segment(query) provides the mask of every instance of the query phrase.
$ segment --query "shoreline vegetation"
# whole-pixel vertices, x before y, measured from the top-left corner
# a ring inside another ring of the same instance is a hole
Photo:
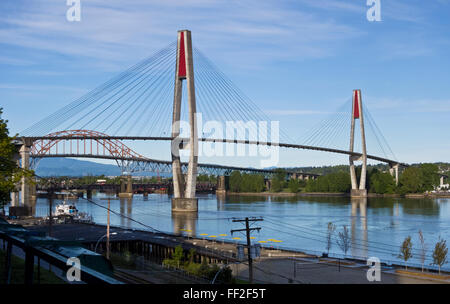
[[[314,196],[325,197],[350,197],[350,193],[340,192],[299,192],[297,193],[287,192],[236,192],[227,191],[226,194],[228,196],[249,196],[282,197],[310,197]],[[402,197],[407,198],[450,198],[450,193],[435,193],[401,194],[384,194],[368,193],[367,198],[373,198],[377,197],[382,198],[398,198]]]
[[[232,195],[257,196],[278,196],[282,197],[305,196],[350,196],[351,185],[350,176],[346,166],[335,166],[333,167],[326,167],[326,172],[315,179],[302,180],[304,179],[288,179],[287,171],[283,169],[277,169],[273,175],[270,181],[266,180],[262,174],[242,174],[238,171],[233,171],[230,176],[226,194]],[[444,191],[449,189],[441,185],[441,174],[447,172],[444,176],[448,175],[449,167],[441,166],[434,164],[427,163],[415,165],[402,169],[397,184],[394,177],[389,173],[389,169],[377,166],[369,167],[367,171],[366,182],[366,188],[368,193],[368,197],[404,197],[408,198],[441,197],[450,197],[450,192]],[[361,168],[357,168],[357,179],[359,180]],[[437,190],[444,190],[442,191],[434,192]]]

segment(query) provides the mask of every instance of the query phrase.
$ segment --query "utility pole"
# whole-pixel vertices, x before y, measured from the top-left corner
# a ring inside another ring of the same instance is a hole
[[[48,193],[49,195],[49,219],[48,234],[51,238],[52,234],[52,224],[53,218],[52,214],[53,204],[53,191],[54,193],[53,185],[52,181],[50,181],[50,185]]]
[[[257,230],[258,232],[261,228],[260,227],[250,228],[250,222],[263,221],[263,219],[261,218],[250,218],[246,217],[245,219],[233,219],[232,222],[245,222],[246,229],[241,229],[231,230],[231,232],[232,236],[234,232],[241,232],[246,231],[247,247],[248,258],[249,268],[249,282],[253,284],[253,260],[251,256],[251,244],[250,235],[251,231]]]
[[[109,243],[110,237],[110,199],[108,196],[108,202],[107,219],[107,234],[106,247],[107,247],[106,257],[109,261],[110,249],[110,241]]]
[[[111,199],[114,199],[114,197],[107,196],[109,197],[105,198],[101,198],[101,200],[106,200],[108,201],[107,206],[107,221],[106,238],[106,258],[109,259],[110,255],[110,203]],[[114,232],[113,235],[115,234]]]

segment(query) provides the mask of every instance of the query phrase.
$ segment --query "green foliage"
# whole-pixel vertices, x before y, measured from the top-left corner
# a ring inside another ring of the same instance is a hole
[[[405,262],[405,267],[407,268],[406,262],[412,257],[412,245],[411,236],[407,236],[409,237],[406,237],[402,244],[400,248],[400,253],[398,257],[404,260]]]
[[[175,250],[173,254],[173,259],[179,267],[180,264],[182,260],[184,255],[182,246],[180,245],[179,245],[175,247]]]
[[[199,182],[205,182],[216,183],[217,181],[217,177],[215,175],[211,175],[202,174],[198,175],[197,180]]]
[[[17,153],[16,148],[11,142],[14,138],[9,136],[9,131],[7,125],[8,121],[1,118],[3,112],[1,107],[0,110],[0,207],[4,207],[10,200],[10,193],[16,189],[16,185],[20,180],[23,176],[24,177],[31,180],[33,173],[31,170],[24,171],[19,168],[14,160],[14,155]]]
[[[308,180],[306,187],[306,192],[349,192],[351,188],[350,174],[348,172],[344,172],[340,172],[332,173],[327,175],[318,177],[316,180]]]
[[[240,190],[240,186],[242,181],[242,177],[240,172],[238,171],[233,171],[230,176],[229,183],[230,190],[233,192],[239,192]]]
[[[405,169],[401,175],[399,183],[400,183],[399,191],[403,194],[408,193],[422,193],[426,191],[430,191],[434,189],[439,183],[438,166],[434,164],[422,164],[419,166],[412,166]]]
[[[166,259],[163,261],[163,265],[180,268],[189,273],[193,275],[205,278],[212,280],[220,270],[219,266],[215,264],[209,265],[206,259],[203,259],[202,263],[195,263],[194,258],[196,253],[195,249],[190,249],[186,261],[184,258],[184,253],[181,245],[177,245],[171,259]],[[230,267],[226,266],[220,272],[216,280],[226,283],[233,283],[232,271]]]
[[[287,174],[286,170],[282,169],[276,169],[275,172],[273,179],[274,179],[284,182],[286,179]]]
[[[343,231],[338,233],[338,237],[336,241],[337,244],[344,253],[345,257],[347,254],[347,253],[351,246],[351,240],[350,233],[346,225],[343,226]]]
[[[394,177],[389,173],[384,173],[375,169],[371,171],[368,177],[369,181],[369,192],[380,194],[392,194],[396,192],[396,186]]]
[[[260,174],[245,174],[247,173],[242,174],[238,171],[233,171],[230,177],[230,188],[232,192],[262,192],[265,187],[264,176]]]
[[[275,179],[273,181],[272,179],[271,187],[270,191],[273,192],[280,192],[283,188],[283,182],[279,181],[281,180]]]
[[[276,168],[275,173],[272,178],[270,191],[273,192],[279,192],[283,190],[287,186],[286,177],[287,175],[286,170],[282,169],[277,169]]]
[[[446,244],[446,240],[444,240],[439,237],[439,241],[436,243],[435,248],[433,252],[432,259],[433,257],[433,263],[431,264],[437,265],[439,268],[439,275],[440,273],[441,267],[448,262],[447,257],[448,259],[448,249]]]
[[[327,240],[326,249],[328,254],[332,246],[332,237],[336,229],[336,226],[331,222],[329,222],[327,226]]]
[[[434,187],[439,185],[439,173],[438,175],[439,168],[436,164],[426,163],[420,165],[420,168],[422,172],[422,187],[423,191],[429,191],[434,190]]]
[[[296,179],[291,179],[288,184],[289,191],[292,193],[296,193],[299,192],[300,188],[300,184],[298,180]]]

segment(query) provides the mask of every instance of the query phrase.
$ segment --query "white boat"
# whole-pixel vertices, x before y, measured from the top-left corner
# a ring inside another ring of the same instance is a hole
[[[55,212],[53,214],[54,217],[59,219],[62,223],[66,223],[69,218],[69,222],[92,223],[93,223],[93,217],[90,215],[84,212],[79,212],[73,204],[68,204],[64,200],[63,203],[56,206]]]
[[[66,204],[66,203],[64,200],[63,203],[56,206],[55,213],[54,211],[54,216],[58,217],[59,216],[73,216],[71,217],[77,216],[78,212],[78,211],[75,206],[75,205],[70,204]]]

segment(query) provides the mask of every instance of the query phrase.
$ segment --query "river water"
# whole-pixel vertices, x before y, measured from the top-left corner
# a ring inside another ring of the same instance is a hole
[[[427,246],[427,267],[431,262],[431,254],[439,235],[450,242],[450,198],[430,199],[382,198],[353,199],[342,197],[283,197],[239,196],[217,197],[211,194],[199,196],[199,215],[172,215],[171,210],[171,201],[169,196],[161,194],[150,194],[147,199],[140,195],[136,195],[131,199],[111,199],[111,209],[127,217],[111,214],[111,225],[147,230],[151,227],[164,232],[179,233],[221,241],[224,240],[244,243],[246,237],[238,232],[231,236],[230,229],[244,229],[243,223],[233,222],[232,218],[262,217],[263,221],[254,222],[252,227],[262,227],[259,232],[254,231],[252,242],[259,243],[263,246],[271,246],[281,248],[290,248],[320,254],[326,251],[327,224],[332,221],[336,226],[335,239],[344,226],[348,227],[351,239],[351,247],[346,255],[361,258],[376,257],[385,262],[399,262],[398,256],[401,243],[408,236],[412,236],[413,248],[413,257],[408,264],[420,264],[420,246],[418,236],[419,228],[423,232]],[[90,214],[97,223],[106,224],[107,214],[106,210],[83,199],[74,201],[78,210]],[[38,199],[35,208],[36,216],[46,216],[48,212],[48,199]],[[93,196],[94,202],[107,207],[106,194],[98,193]],[[343,252],[334,241],[329,254],[342,257]],[[240,240],[232,239],[239,236]],[[55,200],[55,205],[61,201]],[[134,221],[142,222],[144,226]],[[443,268],[449,268],[448,264]]]

